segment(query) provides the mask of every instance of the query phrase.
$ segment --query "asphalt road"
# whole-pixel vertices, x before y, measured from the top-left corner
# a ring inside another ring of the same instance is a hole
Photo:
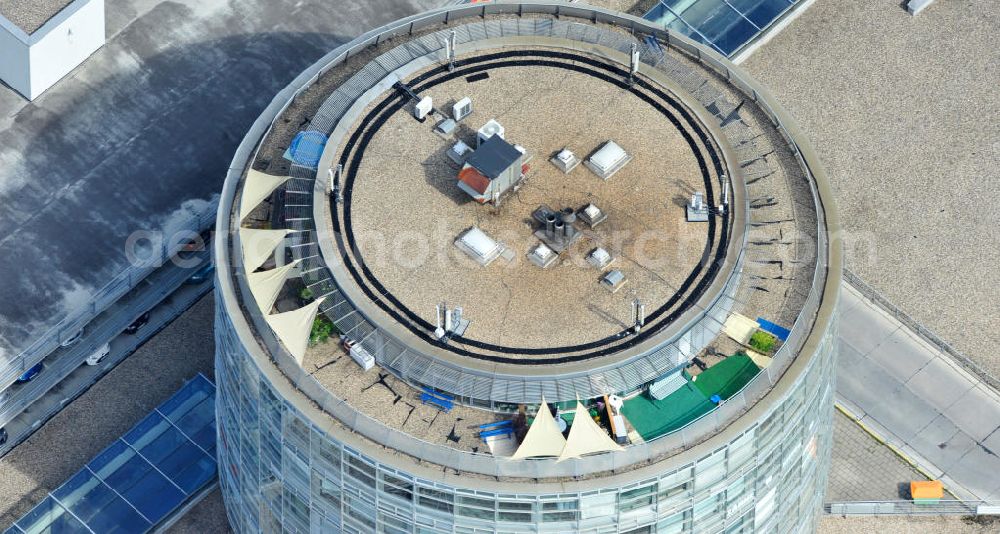
[[[0,303],[0,363],[21,352],[33,338],[59,321],[68,311],[89,302],[89,295],[126,266],[125,240],[133,231],[168,229],[181,213],[203,209],[220,189],[234,149],[254,119],[278,91],[314,60],[362,31],[440,4],[430,0],[242,0],[107,0],[108,44],[36,101],[28,103],[11,90],[0,85],[0,229]]]

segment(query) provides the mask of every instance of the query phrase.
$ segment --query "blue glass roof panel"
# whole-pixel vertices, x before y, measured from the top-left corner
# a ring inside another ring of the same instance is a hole
[[[801,0],[660,0],[660,2],[647,12],[644,18],[663,25],[667,28],[710,46],[730,57],[755,38],[777,18],[797,4]]]
[[[38,505],[15,523],[24,532],[52,534],[92,534],[89,529],[55,501],[56,500],[49,496]]]
[[[214,398],[208,398],[191,407],[188,411],[179,417],[170,419],[188,438],[197,434],[207,427],[214,424],[215,413],[214,410]]]
[[[157,410],[161,414],[174,423],[187,412],[207,398],[212,398],[214,403],[214,386],[206,378],[203,382],[196,379],[188,384],[183,390],[163,403]]]
[[[148,532],[202,488],[216,477],[214,414],[215,385],[199,374],[121,438],[115,441],[32,510],[6,531],[12,534],[40,533],[49,534],[68,533],[139,534]],[[196,437],[187,435],[176,424],[186,426]]]
[[[791,7],[794,3],[787,0],[728,0],[729,4],[739,11],[747,18],[757,26],[761,28],[765,28],[774,20]]]

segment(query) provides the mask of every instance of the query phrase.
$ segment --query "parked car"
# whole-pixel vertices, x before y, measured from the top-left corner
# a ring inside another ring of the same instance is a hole
[[[212,263],[207,263],[197,270],[184,282],[191,285],[199,285],[213,278],[214,266]]]
[[[111,348],[109,343],[107,343],[95,350],[85,361],[86,365],[91,366],[95,366],[99,364],[110,352]]]
[[[197,237],[187,239],[179,246],[178,254],[184,257],[188,257],[193,254],[204,250],[211,239],[211,231],[206,230],[200,233]]]
[[[141,328],[149,322],[150,317],[151,313],[147,311],[141,315],[127,327],[125,328],[124,333],[130,335],[134,334]]]
[[[78,342],[82,337],[84,331],[81,329],[76,332],[66,339],[61,342],[60,345],[62,347],[68,347]]]
[[[0,446],[5,445],[8,440],[8,434],[5,428],[0,428]]]
[[[43,363],[40,362],[34,366],[23,373],[16,381],[18,384],[25,383],[29,382],[35,378],[40,374],[44,367]]]

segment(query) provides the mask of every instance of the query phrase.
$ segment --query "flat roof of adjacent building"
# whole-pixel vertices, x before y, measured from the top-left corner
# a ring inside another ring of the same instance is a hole
[[[254,5],[217,0],[199,2],[206,9],[192,10],[182,3],[158,0],[144,3],[150,9],[109,11],[107,21],[108,45],[34,103],[0,84],[0,226],[5,229],[0,245],[0,363],[21,367],[21,353],[42,356],[30,350],[66,317],[91,307],[102,289],[126,269],[134,271],[125,252],[126,239],[136,231],[163,231],[168,237],[179,222],[201,213],[214,220],[213,196],[217,196],[239,137],[280,88],[348,35],[406,16],[430,4],[425,0],[345,0],[342,10],[310,9],[324,4],[315,0],[283,11],[280,24],[273,10],[296,3],[285,1]],[[0,12],[12,18],[11,12],[51,2],[0,0]],[[247,60],[246,50],[253,43],[262,43],[263,65]],[[315,28],[316,33],[286,33],[275,29],[286,24]],[[190,142],[166,143],[171,138],[184,138]],[[226,105],[239,98],[241,106]]]
[[[47,22],[76,0],[0,0],[0,15],[30,35],[39,29]]]

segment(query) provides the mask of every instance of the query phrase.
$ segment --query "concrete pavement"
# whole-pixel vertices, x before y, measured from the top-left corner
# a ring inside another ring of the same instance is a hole
[[[862,422],[873,428],[962,498],[1000,501],[1000,429],[1000,396],[935,347],[926,342],[877,306],[868,301],[849,284],[845,284],[842,300],[840,326],[841,350],[838,364],[837,399]]]

